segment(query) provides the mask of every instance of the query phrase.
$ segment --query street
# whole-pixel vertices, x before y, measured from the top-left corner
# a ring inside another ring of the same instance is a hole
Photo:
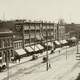
[[[23,79],[26,80],[75,80],[78,75],[79,71],[80,73],[79,69],[80,69],[79,67],[80,65],[78,60],[76,60],[76,56],[77,48],[75,47],[67,48],[67,51],[66,48],[65,46],[64,48],[60,49],[60,54],[58,50],[56,50],[54,54],[50,54],[49,57],[49,62],[51,65],[51,69],[50,67],[48,71],[46,71],[46,63],[42,63],[42,57],[36,60],[23,63],[24,64],[17,65],[9,70],[9,75],[7,70],[7,72],[0,73],[1,80],[8,80],[7,78],[9,77],[9,80],[23,80]]]

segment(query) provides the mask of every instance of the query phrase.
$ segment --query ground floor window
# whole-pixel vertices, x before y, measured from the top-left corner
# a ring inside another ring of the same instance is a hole
[[[0,63],[2,63],[2,53],[0,51]]]

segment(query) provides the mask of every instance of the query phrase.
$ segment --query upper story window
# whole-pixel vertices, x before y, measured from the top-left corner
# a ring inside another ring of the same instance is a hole
[[[18,32],[22,30],[22,26],[20,25],[16,25],[15,30],[16,28],[17,33]]]
[[[2,57],[2,53],[0,51],[0,57]]]
[[[29,26],[28,25],[24,25],[24,30],[29,30]]]
[[[37,24],[36,26],[35,24],[36,30],[40,30],[40,25]]]
[[[30,24],[30,30],[35,30],[35,26],[32,24]]]
[[[4,42],[4,47],[8,47],[12,45],[11,39],[7,39],[3,40]]]

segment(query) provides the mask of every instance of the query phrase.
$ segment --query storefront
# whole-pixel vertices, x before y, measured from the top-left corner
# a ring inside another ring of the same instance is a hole
[[[27,55],[25,50],[21,48],[22,49],[19,49],[15,50],[15,57],[17,55],[21,57],[25,57]]]
[[[53,42],[55,47],[56,48],[61,47],[61,45],[59,41],[55,41]]]
[[[0,29],[0,62],[3,66],[4,62],[6,66],[11,60],[11,55],[12,55],[11,51],[13,48],[13,35],[12,31],[11,31],[7,29],[6,28],[6,32],[5,29],[1,28]]]
[[[27,53],[28,56],[34,54],[34,50],[29,46],[26,46],[25,49]]]
[[[61,47],[66,46],[67,46],[68,42],[65,40],[61,40],[60,43],[61,43]]]

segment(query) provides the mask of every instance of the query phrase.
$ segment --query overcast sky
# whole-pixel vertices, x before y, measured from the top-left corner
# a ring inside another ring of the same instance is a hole
[[[78,22],[79,24],[80,20],[80,8],[79,10],[80,6],[80,0],[0,0],[0,19],[7,19],[5,20],[9,19],[13,19],[20,18],[18,19],[22,18],[21,19],[25,18],[26,19],[38,20],[42,19],[40,20],[44,20],[53,21],[51,20],[55,21],[61,18],[62,18],[67,22]]]

